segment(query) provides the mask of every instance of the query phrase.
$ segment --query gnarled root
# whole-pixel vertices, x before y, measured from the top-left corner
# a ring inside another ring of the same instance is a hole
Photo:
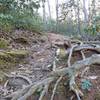
[[[72,53],[73,50],[73,52],[78,51],[90,49],[88,50],[94,50],[100,53],[100,46],[97,45],[83,44],[79,46],[74,46],[76,47],[72,49],[71,52],[67,51],[67,55],[68,54],[70,53],[69,62],[70,67],[63,68],[58,70],[57,68],[48,75],[46,79],[45,77],[45,79],[35,83],[31,83],[31,84],[22,89],[12,93],[12,94],[6,96],[5,98],[12,98],[12,100],[25,100],[30,96],[34,94],[37,90],[37,88],[38,90],[41,86],[43,90],[42,91],[40,95],[39,100],[43,100],[43,98],[45,94],[48,90],[49,84],[53,82],[55,80],[57,80],[54,86],[53,92],[51,98],[51,100],[53,100],[55,92],[59,83],[63,77],[64,76],[68,76],[69,78],[69,84],[70,88],[76,95],[78,100],[81,100],[80,96],[83,96],[83,94],[78,88],[78,87],[75,82],[75,77],[77,77],[78,73],[79,75],[80,69],[84,68],[93,64],[100,64],[100,54],[95,54],[90,57],[86,58],[85,59],[84,54],[82,54],[83,56],[83,60],[78,61],[76,62],[72,65],[70,65],[70,61]],[[59,77],[61,78],[58,78]]]

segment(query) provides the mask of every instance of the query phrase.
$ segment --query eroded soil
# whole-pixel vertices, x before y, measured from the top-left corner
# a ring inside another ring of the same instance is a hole
[[[21,30],[17,30],[12,33],[0,33],[0,38],[2,38],[6,39],[9,43],[8,48],[4,49],[1,49],[1,51],[4,50],[26,50],[28,51],[28,55],[21,59],[20,58],[14,59],[17,61],[13,62],[15,63],[11,62],[10,63],[3,66],[2,62],[0,65],[1,74],[0,75],[0,79],[2,79],[0,82],[0,97],[6,96],[10,92],[16,91],[17,90],[31,83],[36,82],[45,78],[52,70],[52,65],[55,58],[55,52],[58,47],[66,42],[68,45],[69,38],[61,35],[59,35],[52,33],[45,34],[35,33],[27,31]],[[84,94],[84,98],[81,99],[86,100],[100,100],[100,66],[98,65],[94,65],[87,71],[89,72],[85,74],[86,77],[91,76],[96,76],[96,78],[92,79],[93,78],[88,79],[91,81],[92,85],[90,91],[88,91],[82,90]],[[69,91],[68,86],[61,83],[62,84],[58,87],[58,91],[56,93],[54,100],[76,100],[75,95]],[[72,65],[75,61],[83,59],[82,58],[81,55],[78,53],[74,54],[73,53]],[[57,66],[60,67],[65,67],[67,66],[66,59],[61,59],[61,62],[58,62]],[[2,72],[4,72],[13,76],[23,76],[24,78],[19,77],[15,78],[14,77],[10,78],[2,76]],[[50,98],[51,90],[49,90],[49,92],[45,98],[43,99],[45,100],[49,100]],[[96,52],[88,52],[84,55],[89,56],[95,53]],[[80,83],[80,78],[79,77],[76,81],[78,85],[78,82],[80,87],[81,86]],[[28,99],[31,100],[38,100],[38,96],[36,96],[35,99],[34,99],[31,97]],[[26,78],[28,78],[28,82],[27,80]],[[6,81],[6,85],[5,83]],[[0,100],[2,100],[1,98]],[[72,98],[74,99],[71,99]]]

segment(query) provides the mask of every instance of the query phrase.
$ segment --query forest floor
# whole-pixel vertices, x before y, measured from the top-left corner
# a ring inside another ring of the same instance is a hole
[[[0,42],[4,41],[4,45],[0,44],[1,45],[0,54],[0,100],[10,100],[12,99],[8,99],[2,98],[9,94],[18,90],[32,83],[35,83],[41,80],[45,79],[52,70],[53,61],[55,60],[56,50],[59,48],[63,48],[65,43],[69,45],[69,41],[71,38],[64,36],[52,33],[47,33],[49,34],[43,33],[38,33],[27,31],[21,30],[17,30],[11,33],[6,33],[0,32]],[[85,90],[81,88],[81,81],[80,77],[77,77],[76,81],[80,88],[84,94],[84,95],[82,98],[82,100],[100,100],[100,65],[92,65],[92,66],[86,73],[85,71],[84,77],[87,77],[88,79],[91,83],[92,84],[89,90]],[[77,100],[74,93],[70,91],[67,85],[61,83],[57,90],[56,94],[55,95],[54,100]],[[67,66],[66,59],[62,59],[62,58],[58,61],[56,66],[59,68],[63,68]],[[72,58],[71,64],[78,60],[81,60],[82,58],[80,53],[76,53],[72,55],[73,60]],[[88,57],[93,54],[94,54],[98,53],[94,51],[86,51],[85,54],[86,57]],[[51,93],[51,89],[50,88],[49,92],[43,100],[50,100]],[[30,100],[38,100],[39,95],[36,95],[34,99],[33,99],[32,95],[29,99]],[[98,41],[100,41],[99,38]],[[84,40],[86,39],[81,39]],[[100,43],[98,43],[99,44],[100,46]]]

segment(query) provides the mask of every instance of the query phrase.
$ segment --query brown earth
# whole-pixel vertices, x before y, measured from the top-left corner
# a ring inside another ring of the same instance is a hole
[[[52,65],[55,58],[55,53],[56,49],[60,47],[65,43],[69,46],[70,45],[69,41],[70,39],[71,38],[60,35],[52,33],[45,34],[35,33],[27,31],[21,30],[17,30],[12,33],[0,33],[0,37],[1,37],[9,41],[9,45],[7,49],[10,50],[14,49],[21,50],[27,50],[29,54],[28,55],[28,56],[24,58],[24,60],[19,63],[18,61],[16,64],[11,64],[10,67],[3,67],[3,69],[1,64],[0,66],[0,70],[3,71],[8,74],[15,75],[21,75],[29,78],[31,82],[36,82],[45,78],[52,69]],[[90,76],[97,76],[97,78],[95,79],[88,79],[91,81],[92,85],[91,89],[90,91],[86,91],[81,89],[84,93],[84,98],[83,96],[82,100],[100,100],[100,70],[99,65],[93,65],[85,76],[87,77]],[[0,84],[0,97],[5,96],[3,93],[5,92],[4,85],[4,84],[7,80],[9,81],[7,87],[6,85],[7,91],[15,91],[21,88],[25,85],[27,85],[30,83],[26,82],[28,83],[24,82],[27,80],[23,80],[19,78],[15,79],[13,78],[7,79],[9,78],[5,78]],[[62,84],[66,82],[67,84],[67,79],[63,79],[59,86],[58,87],[54,100],[76,100],[76,98],[74,94],[70,91],[69,92],[68,84],[66,85]],[[73,54],[71,63],[73,64],[76,61],[82,59],[81,54],[77,52],[74,54]],[[57,64],[58,67],[65,67],[67,66],[66,59],[61,59]],[[53,87],[51,86],[48,93],[43,100],[50,100],[51,92],[52,94],[52,89]],[[87,51],[85,53],[86,56],[89,56],[97,52]],[[32,95],[28,100],[38,100],[38,96],[37,93],[34,99]],[[77,85],[78,83],[80,88],[80,85],[80,79],[79,77],[76,81]],[[16,59],[19,60],[20,62],[20,59]],[[5,93],[8,94],[10,93]],[[72,97],[73,99],[70,98]],[[0,100],[2,100],[1,98]]]

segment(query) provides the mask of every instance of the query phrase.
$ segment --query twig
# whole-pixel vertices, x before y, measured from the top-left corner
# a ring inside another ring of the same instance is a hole
[[[85,56],[84,52],[82,51],[81,50],[82,57],[84,61],[86,57]]]
[[[82,71],[81,76],[82,78],[84,74],[84,73],[89,70],[89,67],[87,67]]]
[[[53,100],[57,87],[63,76],[59,76],[61,77],[57,80],[53,90],[53,92],[50,100]]]
[[[82,49],[80,52],[81,52],[83,60],[85,60],[85,58],[86,58],[84,53]],[[80,45],[81,45],[82,47],[83,43],[82,41]]]
[[[53,62],[53,66],[52,70],[55,71],[56,69],[56,63],[55,59],[56,61],[56,57]]]
[[[4,88],[6,88],[9,81],[10,80],[7,80],[4,85]]]

